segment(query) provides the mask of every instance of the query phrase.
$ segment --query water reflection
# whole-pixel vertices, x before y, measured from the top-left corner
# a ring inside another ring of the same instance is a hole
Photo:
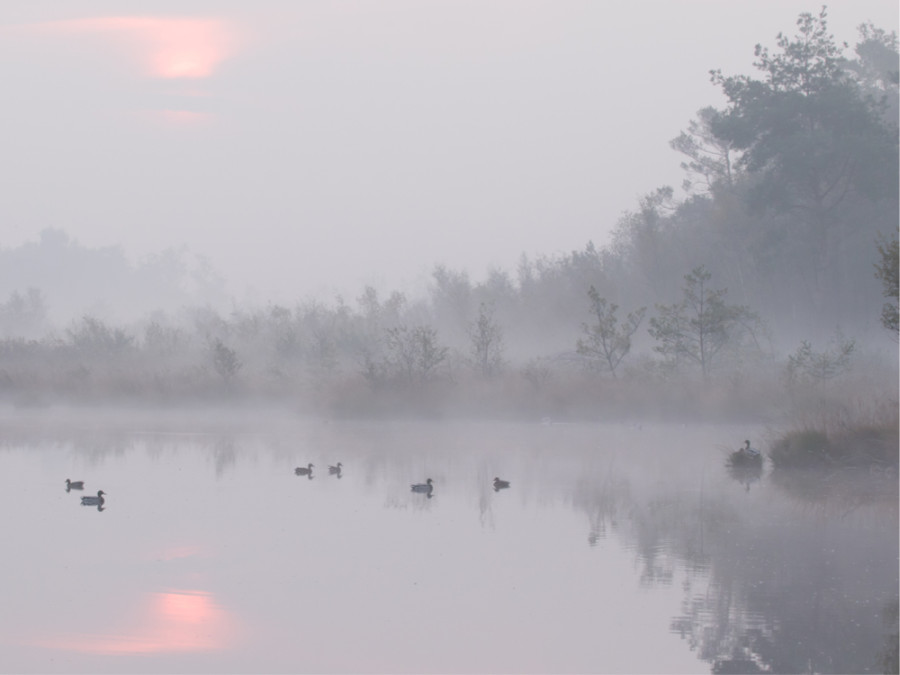
[[[594,547],[607,537],[608,529],[615,530],[618,525],[617,517],[620,510],[628,511],[630,502],[630,483],[620,476],[615,475],[612,464],[601,474],[587,474],[581,477],[575,486],[573,497],[573,507],[586,513],[589,521],[588,544]]]
[[[302,669],[318,671],[410,670],[430,657],[453,671],[662,672],[676,662],[720,672],[786,671],[865,672],[888,658],[896,623],[886,622],[897,597],[896,482],[880,475],[767,475],[760,467],[726,467],[714,440],[727,434],[679,428],[633,430],[556,424],[532,430],[506,426],[448,429],[438,425],[316,428],[305,436],[149,435],[93,446],[63,442],[21,452],[16,460],[30,471],[29,486],[41,485],[46,462],[46,489],[59,503],[43,499],[31,521],[57,525],[67,559],[54,568],[57,553],[23,529],[16,543],[41,570],[16,605],[38,607],[33,622],[43,627],[56,606],[42,584],[51,577],[62,587],[74,582],[91,589],[69,606],[97,605],[86,619],[62,620],[49,646],[99,654],[222,652],[239,632],[234,616],[254,632],[243,656],[264,670],[297,671],[294,636],[303,633],[322,647]],[[71,499],[58,494],[58,471],[76,475],[89,468],[88,484],[106,486],[115,496],[115,507],[106,517],[71,520]],[[291,468],[314,470],[311,458],[342,480],[313,481],[296,490]],[[79,562],[83,546],[112,552],[102,569]],[[628,610],[638,618],[620,637],[611,637]],[[30,578],[23,563],[13,562],[5,578]],[[147,542],[168,543],[169,554],[148,556]],[[236,500],[250,486],[266,500]],[[23,474],[14,466],[2,464],[0,476]],[[114,606],[117,598],[133,598],[125,612]],[[637,636],[653,648],[634,653]],[[357,658],[341,649],[344,640],[353,642]],[[225,656],[208,670],[229,669]],[[295,584],[300,572],[316,584]],[[290,536],[301,520],[304,537]],[[427,615],[405,610],[428,605]]]
[[[706,527],[709,565],[707,574],[691,575],[685,583],[684,613],[673,620],[672,626],[717,673],[750,672],[880,672],[877,657],[882,650],[883,634],[876,608],[897,592],[896,532],[879,532],[877,513],[861,514],[857,524],[829,515],[833,508],[810,513],[773,510],[758,501],[751,511],[734,512],[725,527]]]
[[[36,641],[37,646],[102,655],[114,655],[209,651],[224,649],[232,645],[238,634],[234,620],[214,599],[212,594],[204,591],[183,589],[143,594],[135,603],[137,610],[134,615],[121,617],[100,617],[88,614],[83,619],[87,632]],[[108,628],[97,624],[102,621]]]
[[[772,474],[772,484],[787,497],[811,512],[818,512],[830,517],[843,518],[861,508],[877,508],[878,512],[896,517],[898,504],[896,479],[889,474],[871,472],[866,469],[850,468],[830,469],[782,469]]]
[[[763,473],[763,466],[762,462],[753,462],[744,464],[728,463],[726,467],[729,477],[744,486],[745,490],[749,491],[751,486],[761,480]]]
[[[221,478],[227,471],[235,466],[237,457],[236,442],[235,438],[226,436],[220,436],[215,439],[212,450],[216,475]]]

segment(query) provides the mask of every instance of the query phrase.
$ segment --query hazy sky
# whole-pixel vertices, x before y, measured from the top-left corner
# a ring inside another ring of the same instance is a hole
[[[420,285],[436,262],[467,271],[478,280],[491,265],[513,270],[520,254],[552,254],[582,248],[589,239],[600,245],[623,211],[635,208],[638,197],[663,184],[680,185],[679,156],[667,146],[701,106],[722,103],[707,72],[751,73],[755,43],[772,45],[779,30],[792,34],[797,13],[819,10],[819,3],[753,0],[614,2],[452,0],[302,2],[32,0],[0,3],[0,73],[5,91],[0,143],[0,247],[18,246],[48,227],[59,227],[87,246],[121,245],[133,258],[179,244],[209,257],[240,298],[252,287],[256,298],[284,302],[338,290],[353,297],[366,282],[383,289]],[[870,20],[882,28],[898,30],[896,0],[853,0],[829,4],[830,26],[837,39],[855,42],[857,24]]]

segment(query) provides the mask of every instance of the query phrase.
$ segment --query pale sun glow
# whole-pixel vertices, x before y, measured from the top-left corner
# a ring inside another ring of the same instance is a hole
[[[211,18],[127,17],[99,17],[95,18],[61,21],[42,24],[38,28],[55,32],[74,33],[94,33],[124,38],[123,43],[140,62],[145,73],[153,77],[170,79],[179,78],[208,78],[222,62],[236,51],[239,45],[238,33],[235,27],[226,20]]]

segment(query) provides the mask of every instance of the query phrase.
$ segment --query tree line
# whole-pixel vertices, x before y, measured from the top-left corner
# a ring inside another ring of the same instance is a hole
[[[604,247],[591,243],[566,255],[522,258],[514,271],[494,269],[476,283],[467,273],[437,266],[426,295],[416,299],[394,290],[385,297],[367,286],[352,305],[339,297],[328,303],[311,299],[293,306],[234,307],[229,314],[199,303],[173,308],[192,296],[183,288],[188,280],[222,294],[216,275],[203,264],[189,272],[184,253],[170,252],[132,271],[135,276],[167,278],[168,307],[115,327],[88,312],[61,331],[46,319],[48,300],[35,288],[16,288],[0,306],[0,393],[10,397],[44,389],[73,396],[102,380],[106,391],[157,391],[166,397],[252,389],[269,393],[348,392],[354,383],[378,392],[457,386],[464,381],[495,381],[516,376],[537,391],[558,373],[598,374],[609,380],[664,380],[677,376],[708,382],[765,367],[780,372],[790,365],[793,381],[840,369],[856,346],[844,333],[871,336],[873,326],[897,336],[898,110],[898,36],[866,23],[851,54],[830,35],[824,10],[799,15],[794,36],[778,34],[775,49],[756,45],[755,75],[730,75],[714,70],[709,76],[728,101],[723,108],[704,107],[670,145],[683,156],[685,198],[666,185],[640,199],[636,209],[622,216]],[[49,231],[38,246],[0,253],[4,268],[16,270],[46,247],[74,248],[61,232]],[[121,267],[107,251],[106,263]]]

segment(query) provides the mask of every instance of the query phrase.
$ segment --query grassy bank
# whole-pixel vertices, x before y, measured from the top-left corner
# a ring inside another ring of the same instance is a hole
[[[788,431],[772,444],[769,455],[775,468],[867,467],[883,469],[896,469],[898,465],[898,444],[900,440],[896,407],[892,416],[879,421],[861,421],[857,424],[843,425],[837,429],[819,428],[806,428]]]

